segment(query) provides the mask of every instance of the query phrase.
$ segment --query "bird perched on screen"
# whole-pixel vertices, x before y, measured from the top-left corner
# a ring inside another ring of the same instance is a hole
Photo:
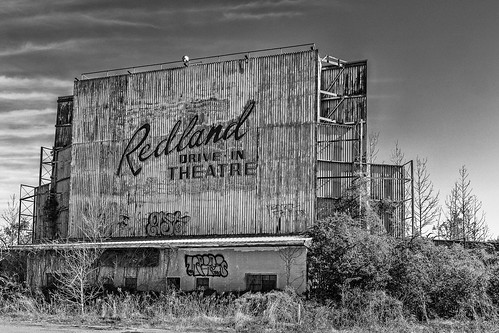
[[[185,54],[182,58],[182,60],[184,64],[186,67],[189,66],[189,57],[186,55]]]

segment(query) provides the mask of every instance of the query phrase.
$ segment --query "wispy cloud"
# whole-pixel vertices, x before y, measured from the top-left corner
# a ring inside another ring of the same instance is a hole
[[[117,26],[143,27],[153,28],[158,29],[159,27],[151,23],[147,22],[142,22],[134,20],[126,19],[122,19],[116,18],[112,16],[106,16],[84,15],[80,15],[81,18],[89,22],[96,23],[104,25]]]
[[[21,45],[13,47],[8,48],[0,49],[0,57],[10,56],[23,54],[51,50],[70,49],[77,46],[77,43],[73,40],[67,40],[69,41],[46,43],[48,44],[39,44],[28,41]]]
[[[254,13],[241,13],[229,12],[224,14],[224,18],[228,20],[259,20],[271,18],[290,18],[303,15],[299,12],[276,12]]]
[[[0,92],[0,99],[11,100],[53,100],[57,98],[57,94],[41,92]]]
[[[41,78],[19,77],[9,77],[4,75],[0,75],[0,90],[10,90],[18,88],[31,88],[35,87],[52,88],[66,88],[72,85],[72,83],[65,80],[61,80],[53,78]]]
[[[369,84],[397,84],[405,81],[401,78],[393,77],[376,77],[374,78],[369,78]]]

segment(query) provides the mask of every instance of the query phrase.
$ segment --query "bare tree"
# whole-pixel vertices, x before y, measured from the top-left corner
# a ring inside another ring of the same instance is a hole
[[[26,231],[28,222],[24,219],[19,220],[19,207],[18,200],[14,194],[10,196],[10,199],[7,203],[7,208],[2,212],[0,216],[2,220],[3,224],[0,228],[0,238],[1,246],[9,247],[10,246],[17,245],[20,238],[21,242],[26,241],[29,236]]]
[[[405,157],[405,155],[399,145],[398,140],[395,142],[395,146],[394,148],[391,152],[390,156],[390,160],[393,164],[398,165],[402,165],[404,161]]]
[[[417,230],[415,234],[421,236],[426,233],[425,228],[430,226],[438,221],[440,215],[439,196],[439,192],[435,191],[432,181],[430,179],[430,175],[427,166],[427,158],[422,159],[418,157],[416,159],[416,164],[414,182],[414,217]]]
[[[478,200],[472,189],[468,171],[464,165],[459,169],[459,178],[455,183],[446,201],[446,207],[447,209],[445,222],[441,226],[441,231],[444,237],[451,240],[476,241],[483,241],[487,239],[488,233],[488,228],[486,224],[484,212],[482,210],[482,202]]]
[[[379,138],[379,132],[371,132],[369,135],[368,139],[369,145],[368,163],[373,163],[376,161],[379,150],[378,146]]]
[[[305,282],[304,276],[304,272],[292,280],[291,279],[292,274],[292,270],[295,266],[300,267],[304,263],[297,262],[303,251],[299,248],[279,248],[279,254],[280,258],[284,264],[285,271],[286,287],[291,286],[299,281],[299,285],[296,287],[298,288]]]
[[[79,307],[81,314],[85,314],[85,304],[96,297],[103,287],[99,280],[100,266],[99,262],[104,250],[100,245],[110,234],[112,224],[106,218],[108,211],[102,203],[98,202],[89,202],[82,217],[83,222],[81,228],[84,238],[81,242],[75,243],[67,243],[59,247],[55,245],[56,248],[61,248],[56,251],[56,255],[58,259],[59,271],[54,277],[58,286],[58,292],[61,297],[67,301],[73,303]]]

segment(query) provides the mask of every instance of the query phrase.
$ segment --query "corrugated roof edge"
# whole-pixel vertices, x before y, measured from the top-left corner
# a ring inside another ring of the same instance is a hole
[[[180,68],[183,62],[184,61],[178,60],[172,61],[159,63],[125,67],[101,70],[97,71],[87,72],[81,74],[81,80],[85,80],[92,79],[115,76],[139,73],[155,71],[155,70],[139,70],[138,72],[130,72],[130,70],[135,71],[135,70],[153,67],[161,67],[157,70],[172,69],[172,66],[163,68],[163,66],[180,65],[174,68]],[[307,47],[313,50],[317,50],[315,43],[305,43],[296,45],[277,47],[265,49],[254,50],[232,53],[193,58],[188,61],[191,62],[202,60],[213,59],[219,58],[220,60],[214,62],[219,62],[223,58],[237,56],[274,51],[280,50],[282,54],[289,54],[281,51],[284,50],[295,48],[303,48]],[[233,60],[237,60],[235,59],[227,59],[223,61]],[[115,74],[108,75],[111,71]],[[97,75],[94,77],[88,77],[91,75]],[[280,53],[270,54],[271,55],[277,55]],[[302,53],[305,50],[301,50]]]
[[[297,236],[274,236],[270,237],[241,237],[219,238],[172,239],[128,241],[99,242],[45,243],[41,244],[19,245],[10,247],[10,249],[20,251],[55,250],[73,249],[94,248],[101,248],[105,249],[112,248],[139,248],[143,247],[164,248],[187,248],[220,247],[224,247],[281,246],[308,246],[312,238]]]

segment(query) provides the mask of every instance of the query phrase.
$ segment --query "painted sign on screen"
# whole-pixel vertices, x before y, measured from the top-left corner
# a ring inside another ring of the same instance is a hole
[[[166,138],[162,140],[154,146],[150,138],[151,128],[151,124],[146,123],[136,130],[129,141],[121,157],[117,170],[117,176],[122,175],[122,171],[124,165],[128,167],[134,176],[140,175],[142,168],[142,164],[152,157],[157,158],[168,155],[175,151],[179,153],[190,149],[204,146],[221,141],[226,141],[233,137],[236,142],[240,140],[248,133],[242,130],[243,126],[251,115],[255,108],[255,101],[251,100],[246,103],[241,115],[235,120],[225,126],[221,124],[214,124],[208,129],[204,127],[195,128],[198,123],[199,119],[198,115],[193,116],[184,130],[180,134],[180,129],[182,125],[182,119],[176,122]],[[196,178],[200,178],[203,174],[205,177],[218,175],[224,177],[226,165],[219,164],[218,167],[213,167],[201,170],[200,169],[188,171]],[[256,163],[252,162],[242,165],[239,163],[229,166],[229,172],[248,175],[252,175],[256,169]],[[180,167],[170,167],[171,178],[174,180],[176,169],[178,169],[178,177],[182,177]],[[180,156],[180,163],[184,163],[189,160],[192,161],[192,156],[188,154],[184,154]],[[202,154],[202,158],[215,160],[219,157],[215,153],[209,154]],[[183,174],[187,175],[187,171]]]

